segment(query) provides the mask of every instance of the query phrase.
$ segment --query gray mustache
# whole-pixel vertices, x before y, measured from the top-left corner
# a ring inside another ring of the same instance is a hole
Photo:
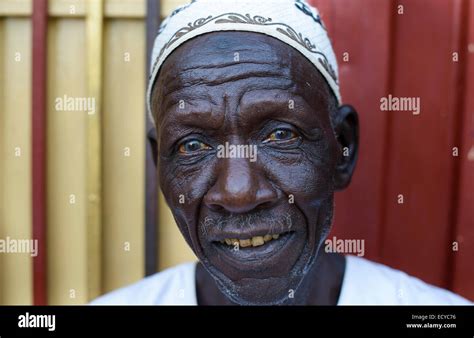
[[[216,231],[221,231],[227,228],[238,229],[246,229],[253,228],[257,226],[261,227],[262,225],[266,225],[269,229],[269,233],[278,232],[276,233],[282,232],[291,231],[293,223],[291,215],[287,212],[283,216],[265,215],[261,213],[254,213],[252,214],[232,214],[216,217],[206,216],[200,224],[200,232],[207,236],[209,232]]]

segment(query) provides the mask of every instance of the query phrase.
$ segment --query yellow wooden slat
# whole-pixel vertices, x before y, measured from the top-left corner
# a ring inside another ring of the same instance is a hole
[[[146,14],[146,0],[106,0],[105,5],[105,16],[108,18],[114,18],[118,17],[123,18],[145,18]]]
[[[145,125],[144,121],[145,65],[145,22],[138,20],[114,20],[106,20],[104,37],[104,76],[103,163],[104,172],[103,179],[104,216],[103,233],[104,238],[103,247],[103,278],[104,292],[135,282],[144,276],[144,181]]]
[[[101,294],[102,285],[101,287],[102,219],[102,177],[101,173],[102,169],[101,160],[102,153],[101,134],[101,121],[103,113],[102,108],[102,82],[103,44],[103,0],[88,0],[87,5],[86,30],[87,52],[87,73],[88,97],[95,100],[95,112],[92,114],[88,114],[87,139],[87,150],[88,154],[87,171],[88,214],[87,227],[88,279],[88,296],[91,300]]]
[[[190,3],[190,0],[162,0],[161,3],[161,11],[162,17],[166,17],[167,16],[175,9],[180,6]]]
[[[14,240],[31,240],[32,236],[31,211],[31,55],[31,24],[29,20],[22,18],[7,18],[3,20],[2,54],[1,71],[3,75],[1,80],[3,89],[0,135],[3,139],[1,160],[3,168],[1,180],[2,206],[2,239],[9,237]],[[28,253],[0,253],[2,257],[2,300],[3,304],[32,304],[32,256]]]
[[[0,0],[0,16],[27,16],[31,15],[32,11],[32,5],[31,0]]]
[[[48,15],[56,17],[69,17],[67,16],[76,17],[84,17],[86,14],[86,1],[92,1],[90,0],[48,0]]]
[[[72,98],[87,97],[85,49],[85,22],[75,19],[50,20],[48,28],[48,72],[47,129],[48,133],[47,142],[47,209],[47,234],[48,299],[50,304],[81,304],[88,301],[87,276],[87,192],[86,187],[87,177],[86,173],[87,159],[87,112],[75,110],[63,111],[55,109],[55,100],[66,96]]]
[[[145,18],[146,14],[146,0],[105,0],[104,16],[108,18]],[[84,17],[86,14],[87,1],[98,1],[96,0],[49,0],[48,12],[50,16],[57,17]],[[30,16],[32,13],[32,9],[31,0],[0,0],[0,16]]]
[[[117,17],[122,18],[144,18],[146,14],[146,0],[106,0],[104,4],[104,17],[113,18]],[[49,13],[52,16],[83,16],[87,14],[87,7],[89,3],[94,7],[94,2],[101,1],[103,0],[50,0]]]

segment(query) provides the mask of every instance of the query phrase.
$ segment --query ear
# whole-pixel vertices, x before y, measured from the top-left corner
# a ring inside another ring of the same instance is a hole
[[[155,166],[157,165],[157,151],[158,153],[157,137],[156,128],[153,126],[148,130],[147,134],[148,144],[150,146],[151,150],[152,157],[154,162]]]
[[[336,190],[341,190],[346,188],[349,184],[355,168],[358,156],[359,140],[359,125],[357,112],[351,105],[343,105],[338,108],[338,110],[335,121],[333,121],[336,135],[340,151],[339,157],[334,176],[334,184]]]

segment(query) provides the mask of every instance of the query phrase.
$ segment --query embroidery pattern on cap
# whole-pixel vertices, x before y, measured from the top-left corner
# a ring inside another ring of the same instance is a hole
[[[276,31],[288,37],[303,47],[310,52],[320,56],[318,59],[320,63],[337,85],[338,81],[335,72],[324,53],[318,51],[316,47],[308,38],[297,32],[289,25],[282,23],[274,23],[271,18],[266,18],[262,16],[258,15],[251,16],[249,13],[244,15],[237,13],[225,13],[215,17],[210,16],[198,19],[193,22],[189,22],[186,26],[179,29],[175,32],[171,38],[161,49],[154,62],[152,75],[153,74],[159,59],[170,46],[182,37],[192,31],[212,22],[219,24],[234,23],[255,25],[276,26]],[[322,27],[325,27],[319,21]]]

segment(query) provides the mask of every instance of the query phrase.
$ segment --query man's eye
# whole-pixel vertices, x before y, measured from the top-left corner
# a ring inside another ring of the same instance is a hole
[[[210,146],[198,140],[193,139],[193,140],[186,141],[180,144],[178,150],[180,154],[187,154],[201,150],[206,150],[211,148]]]
[[[298,135],[294,132],[288,129],[278,129],[274,131],[265,139],[264,143],[265,142],[280,141],[284,141],[291,140],[298,137]]]

